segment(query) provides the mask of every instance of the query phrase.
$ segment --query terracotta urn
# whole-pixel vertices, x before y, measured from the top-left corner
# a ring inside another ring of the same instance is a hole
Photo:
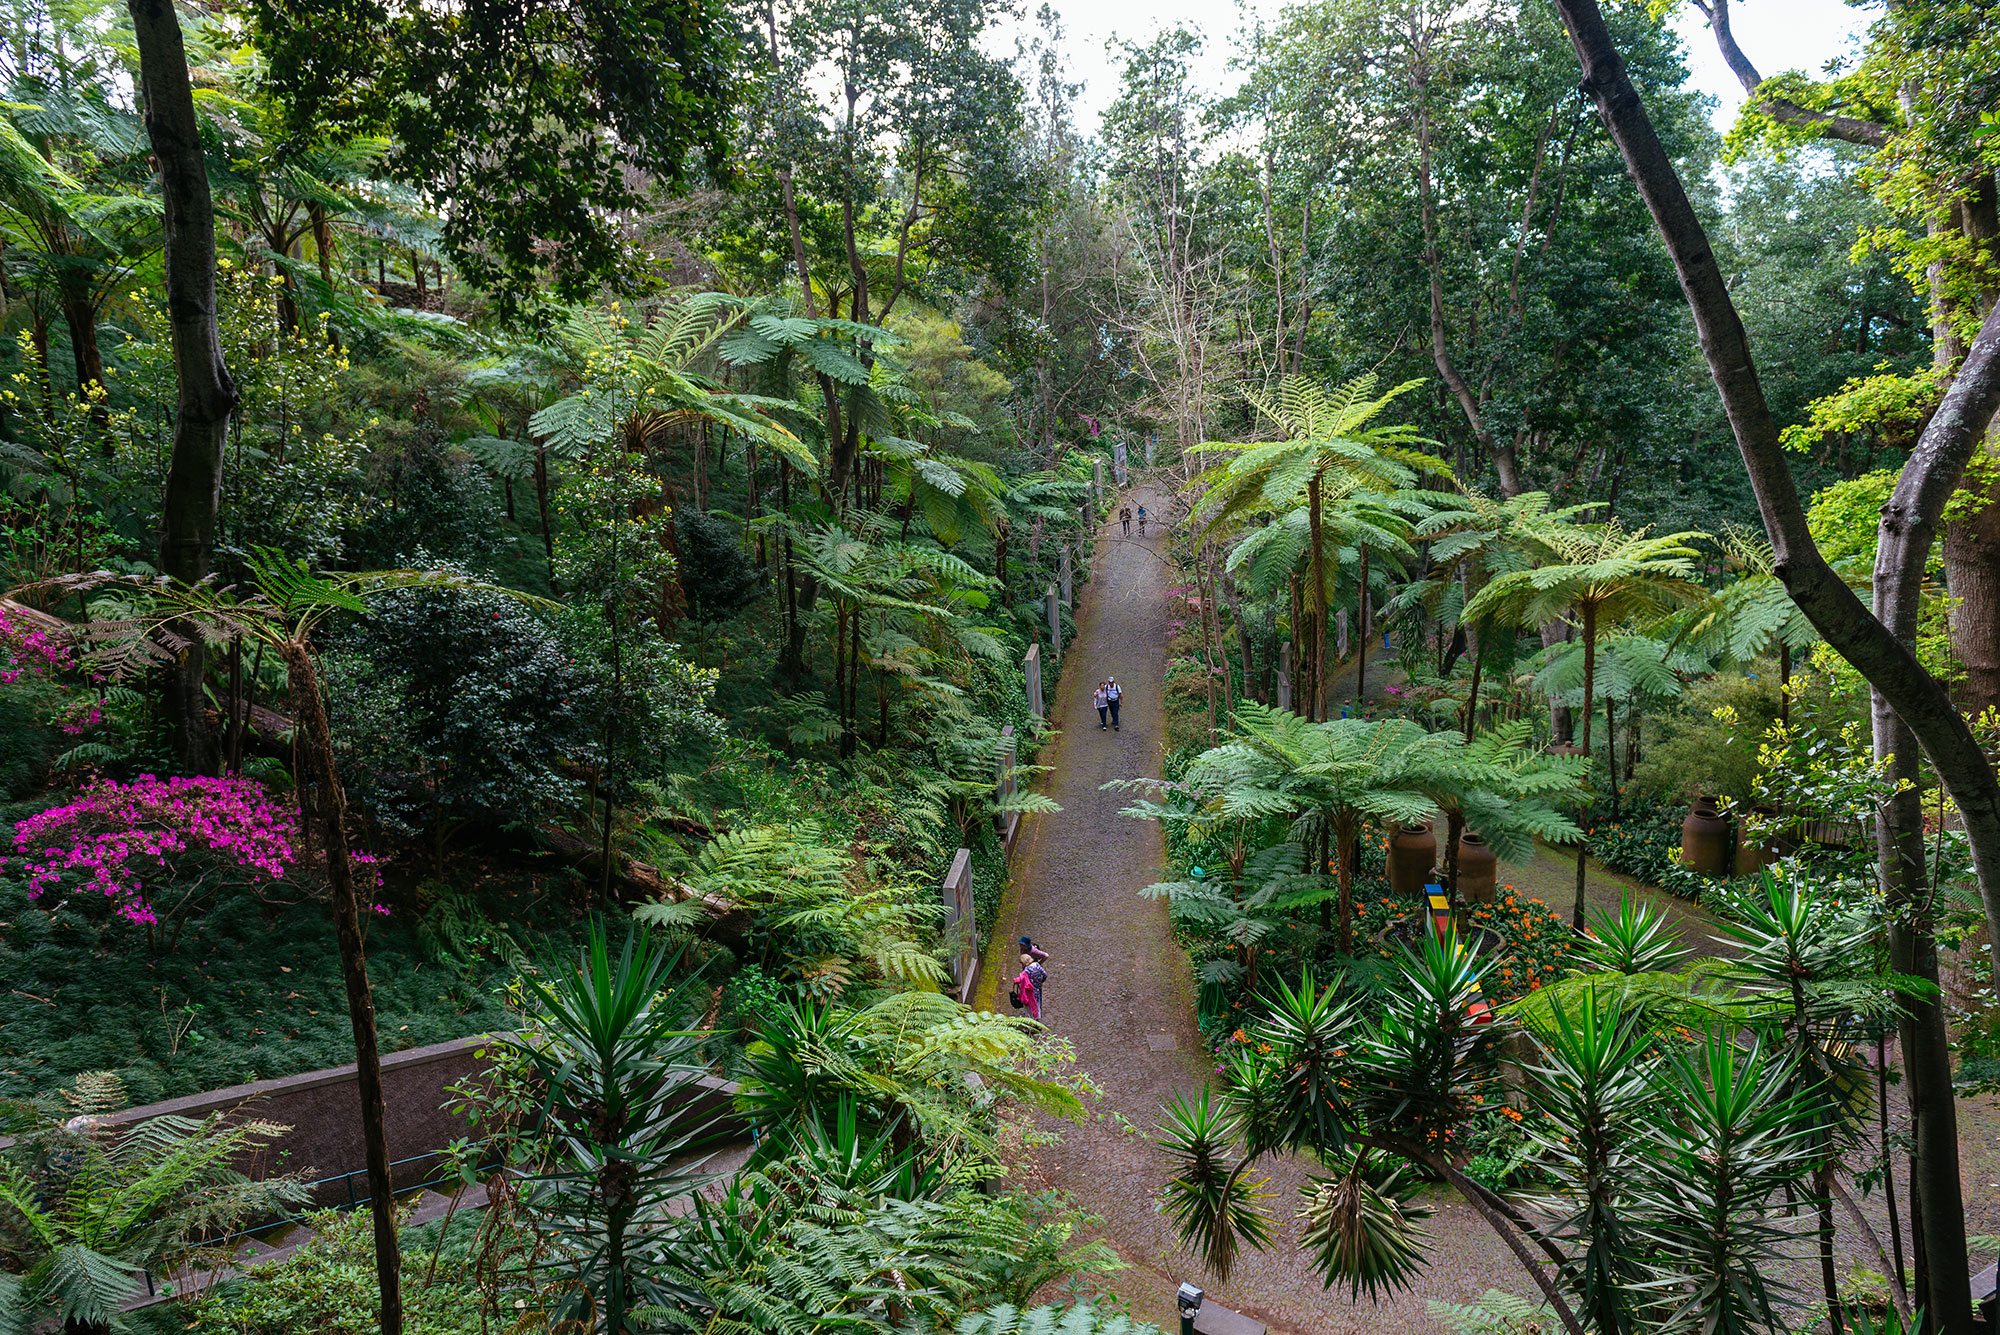
[[[1466,830],[1459,838],[1457,859],[1458,893],[1461,902],[1491,904],[1495,899],[1497,858],[1493,850],[1476,831]]]
[[[1739,822],[1735,858],[1735,874],[1740,876],[1757,874],[1767,866],[1787,856],[1793,851],[1789,841],[1781,830],[1769,829],[1762,836],[1753,836],[1747,827],[1750,822]],[[1768,826],[1777,814],[1774,808],[1760,805],[1753,814],[1758,821]]]
[[[1725,873],[1731,846],[1729,822],[1717,812],[1716,797],[1704,795],[1695,798],[1683,823],[1680,861],[1691,869],[1706,875],[1720,876]]]
[[[1415,898],[1421,895],[1425,883],[1437,861],[1438,841],[1428,824],[1405,824],[1391,836],[1387,859],[1387,872],[1392,894],[1406,898]]]

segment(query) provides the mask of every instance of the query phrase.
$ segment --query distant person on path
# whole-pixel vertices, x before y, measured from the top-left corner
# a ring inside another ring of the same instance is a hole
[[[1131,507],[1127,506],[1121,508],[1119,516],[1124,534],[1129,535],[1131,530],[1132,512]]]
[[[1140,536],[1144,536],[1146,528],[1147,512],[1144,504],[1139,504],[1137,512],[1137,517]]]
[[[1119,730],[1119,706],[1122,692],[1115,679],[1111,678],[1105,684],[1103,694],[1108,708],[1111,730]]]
[[[1040,992],[1037,982],[1037,974],[1045,979],[1046,973],[1030,954],[1024,952],[1019,957],[1023,966],[1021,971],[1014,980],[1014,987],[1030,1017],[1037,1020],[1041,1018]]]
[[[1030,937],[1024,935],[1017,939],[1023,952],[1032,959],[1034,968],[1038,971],[1035,981],[1035,989],[1038,1006],[1046,1006],[1047,971],[1043,967],[1050,957],[1048,952],[1036,945]]]
[[[1100,730],[1104,730],[1107,726],[1109,704],[1105,682],[1100,681],[1093,695],[1093,706],[1100,716]]]

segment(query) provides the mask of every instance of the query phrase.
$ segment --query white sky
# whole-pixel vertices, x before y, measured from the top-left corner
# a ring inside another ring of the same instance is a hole
[[[1105,44],[1112,37],[1141,41],[1179,22],[1202,31],[1207,38],[1200,69],[1214,91],[1234,88],[1238,77],[1228,68],[1232,38],[1247,14],[1276,15],[1283,0],[1051,0],[1065,26],[1064,50],[1071,80],[1085,84],[1078,107],[1080,128],[1091,135],[1116,91],[1117,63]],[[1790,68],[1816,74],[1827,59],[1849,53],[1873,11],[1852,8],[1841,0],[1737,0],[1731,10],[1736,38],[1760,73],[1767,77]],[[1741,88],[1722,62],[1708,28],[1690,6],[1683,6],[1675,23],[1691,53],[1694,84],[1718,99],[1716,123],[1727,129],[1743,99]],[[1034,25],[1027,18],[994,35],[996,51],[1034,33]],[[1038,0],[1025,0],[1023,8],[1031,13]]]

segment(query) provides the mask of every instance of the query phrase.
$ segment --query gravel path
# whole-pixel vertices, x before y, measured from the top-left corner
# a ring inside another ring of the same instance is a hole
[[[1030,934],[1052,954],[1047,1023],[1074,1043],[1078,1063],[1105,1091],[1099,1115],[1082,1126],[1062,1125],[1059,1141],[1035,1150],[1030,1185],[1063,1188],[1103,1224],[1102,1234],[1131,1266],[1112,1285],[1140,1317],[1172,1327],[1171,1294],[1183,1277],[1211,1288],[1219,1302],[1268,1322],[1274,1331],[1335,1335],[1342,1332],[1439,1331],[1424,1312],[1427,1298],[1466,1300],[1494,1287],[1525,1293],[1531,1283],[1480,1220],[1453,1197],[1439,1196],[1431,1226],[1441,1245],[1416,1293],[1382,1305],[1349,1302],[1344,1288],[1328,1292],[1298,1254],[1292,1202],[1306,1174],[1297,1164],[1274,1165],[1272,1206],[1283,1222],[1277,1246],[1242,1260],[1225,1288],[1177,1251],[1171,1229],[1154,1205],[1166,1163],[1145,1138],[1170,1094],[1198,1087],[1209,1075],[1195,1022],[1190,971],[1161,904],[1137,893],[1159,877],[1165,850],[1156,825],[1119,816],[1130,795],[1100,789],[1107,780],[1160,774],[1164,728],[1156,707],[1165,672],[1167,629],[1165,538],[1120,537],[1115,521],[1104,530],[1050,718],[1063,732],[1038,758],[1052,768],[1044,788],[1064,810],[1031,819],[1015,854],[1012,878],[984,963],[983,1004],[1004,1012],[1018,935]],[[1098,680],[1114,675],[1124,689],[1121,731],[1100,732],[1089,698]],[[1151,512],[1166,509],[1154,492],[1137,491]]]
[[[1080,593],[1077,631],[1050,714],[1060,733],[1038,758],[1052,769],[1043,785],[1063,811],[1028,819],[984,965],[981,1004],[1004,1012],[1020,933],[1031,934],[1051,952],[1048,1025],[1073,1043],[1078,1064],[1104,1091],[1095,1116],[1082,1125],[1050,1124],[1059,1137],[1036,1146],[1016,1185],[1067,1190],[1129,1265],[1109,1285],[1142,1318],[1173,1330],[1171,1294],[1184,1277],[1209,1288],[1218,1302],[1297,1335],[1437,1335],[1446,1329],[1427,1315],[1428,1300],[1469,1301],[1490,1288],[1527,1295],[1533,1284],[1481,1219],[1446,1189],[1431,1193],[1431,1263],[1412,1291],[1380,1304],[1349,1302],[1345,1288],[1327,1291],[1299,1252],[1294,1203],[1309,1170],[1296,1161],[1271,1165],[1271,1209],[1281,1222],[1273,1248],[1244,1256],[1225,1287],[1177,1250],[1171,1227],[1155,1206],[1167,1165],[1147,1139],[1168,1096],[1198,1088],[1210,1075],[1194,1021],[1191,973],[1161,904],[1137,893],[1160,876],[1165,849],[1157,826],[1118,815],[1130,796],[1100,787],[1109,780],[1160,774],[1164,728],[1156,708],[1164,677],[1168,631],[1166,539],[1121,537],[1114,522],[1102,532],[1092,580]],[[2000,1232],[2000,1114],[1991,1098],[1961,1102],[1968,1215],[1973,1232]],[[1567,910],[1574,866],[1561,851],[1543,849],[1526,868],[1502,867],[1502,878]],[[1097,680],[1113,675],[1124,688],[1122,730],[1101,732],[1089,699]],[[1667,907],[1688,944],[1713,951],[1703,913],[1655,890],[1638,888]],[[1591,903],[1613,905],[1628,881],[1591,864]],[[1810,1298],[1816,1271],[1784,1267]],[[1844,1263],[1855,1260],[1856,1239],[1842,1220]],[[1161,496],[1142,487],[1133,497],[1164,512]],[[1865,1206],[1878,1229],[1884,1224],[1879,1195]]]

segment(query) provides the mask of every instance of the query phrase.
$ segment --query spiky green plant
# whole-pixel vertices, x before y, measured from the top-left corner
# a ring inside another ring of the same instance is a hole
[[[1629,975],[1669,971],[1693,953],[1681,945],[1669,926],[1664,910],[1635,898],[1629,889],[1622,891],[1617,913],[1599,909],[1592,914],[1592,925],[1578,951],[1582,964],[1594,970]]]

